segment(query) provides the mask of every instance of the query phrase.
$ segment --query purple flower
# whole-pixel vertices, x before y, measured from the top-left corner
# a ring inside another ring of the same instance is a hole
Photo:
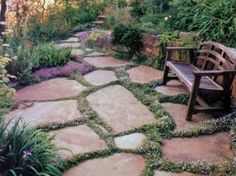
[[[86,41],[88,37],[91,33],[88,31],[83,31],[85,32],[80,32],[79,35],[79,39],[81,42]]]
[[[39,80],[43,79],[47,79],[55,77],[70,77],[73,73],[78,72],[79,72],[83,75],[89,72],[93,69],[93,66],[88,63],[84,61],[77,62],[73,61],[69,61],[65,66],[61,66],[49,68],[45,68],[38,70],[35,73],[34,71],[34,76]]]
[[[30,157],[31,155],[32,157],[32,153],[27,150],[25,151],[23,151],[23,157],[22,155],[23,159],[26,159]]]

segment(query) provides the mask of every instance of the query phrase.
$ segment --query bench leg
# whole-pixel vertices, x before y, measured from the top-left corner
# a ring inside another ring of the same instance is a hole
[[[162,84],[165,85],[166,85],[167,81],[168,81],[169,67],[167,66],[165,66],[163,78],[163,80]]]
[[[194,106],[195,106],[199,88],[201,77],[197,77],[199,76],[195,77],[195,78],[191,94],[189,100],[188,104],[188,108],[186,120],[189,121],[193,120],[192,119],[192,115],[194,114]]]
[[[225,112],[226,112],[230,111],[231,107],[230,108],[231,104],[231,93],[232,95],[231,85],[234,79],[234,76],[230,75],[224,75],[223,81],[224,79],[224,86],[223,84],[224,90],[223,95],[224,99],[223,97],[224,101],[223,102]]]

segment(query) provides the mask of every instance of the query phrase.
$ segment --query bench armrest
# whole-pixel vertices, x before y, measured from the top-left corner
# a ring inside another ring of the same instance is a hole
[[[166,47],[166,51],[182,51],[186,50],[187,51],[191,51],[192,50],[193,51],[198,49],[196,48],[182,47]]]
[[[192,73],[196,76],[213,76],[228,75],[236,75],[236,70],[228,70],[224,71],[218,70],[204,70],[206,71],[202,70],[204,71],[195,71]]]

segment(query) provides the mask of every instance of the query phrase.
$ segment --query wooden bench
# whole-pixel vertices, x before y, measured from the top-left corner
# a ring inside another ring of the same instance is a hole
[[[188,110],[186,120],[191,121],[193,113],[205,112],[226,111],[230,111],[231,99],[232,85],[236,72],[236,55],[228,48],[221,44],[210,41],[200,43],[198,48],[169,47],[166,48],[166,57],[163,81],[164,86],[169,80],[176,79],[183,83],[190,93],[190,96],[188,104]],[[216,106],[209,105],[204,98],[200,96],[200,92],[219,94],[221,103]],[[177,58],[172,58],[172,51],[187,51],[190,59],[188,63],[183,63],[176,59]],[[170,69],[175,76],[170,76],[169,73]]]

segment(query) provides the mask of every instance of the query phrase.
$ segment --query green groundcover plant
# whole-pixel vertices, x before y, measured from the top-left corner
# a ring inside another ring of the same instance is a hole
[[[26,124],[22,124],[20,120],[19,120],[14,123],[12,128],[9,127],[9,123],[2,123],[0,126],[0,175],[3,176],[60,176],[62,175],[59,169],[58,159],[59,160],[57,153],[56,155],[57,150],[51,142],[51,138],[46,135],[45,133],[40,130],[33,129],[29,128]]]

